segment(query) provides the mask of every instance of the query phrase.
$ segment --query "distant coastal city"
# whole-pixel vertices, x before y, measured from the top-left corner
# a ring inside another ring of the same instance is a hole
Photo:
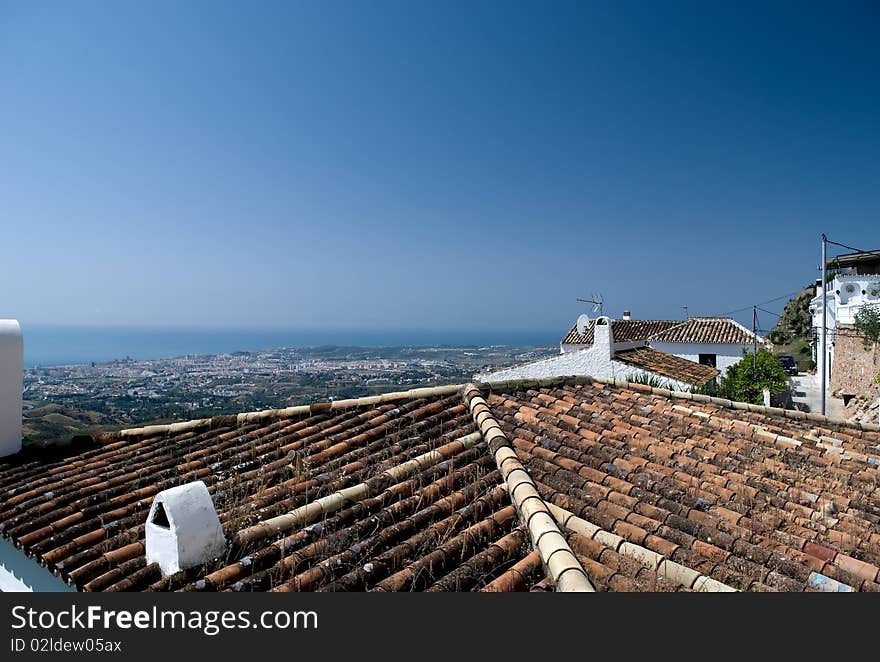
[[[26,444],[68,438],[71,434],[227,413],[283,407],[306,402],[361,396],[419,385],[442,384],[466,381],[478,370],[531,360],[559,351],[555,346],[504,346],[470,347],[350,347],[330,346],[187,355],[170,358],[117,360],[79,364],[29,367],[24,373],[24,433]]]

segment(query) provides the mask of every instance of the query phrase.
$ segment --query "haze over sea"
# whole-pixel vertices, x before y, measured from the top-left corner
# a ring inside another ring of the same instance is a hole
[[[483,330],[401,329],[397,330],[315,329],[286,330],[282,329],[166,329],[131,328],[29,327],[23,323],[25,367],[105,362],[121,359],[157,359],[193,354],[212,354],[264,350],[282,347],[349,346],[374,347],[405,346],[423,347],[432,346],[484,346],[489,345],[544,346],[554,344],[560,340],[559,330]]]

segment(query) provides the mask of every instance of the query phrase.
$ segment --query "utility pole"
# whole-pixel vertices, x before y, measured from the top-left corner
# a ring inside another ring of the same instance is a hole
[[[827,276],[827,238],[824,232],[821,236],[822,302],[822,318],[821,339],[820,343],[821,347],[821,414],[826,415],[827,352],[827,286],[826,282]]]
[[[757,374],[756,358],[757,352],[757,306],[753,306],[753,322],[752,326],[753,340],[753,369],[756,376]]]

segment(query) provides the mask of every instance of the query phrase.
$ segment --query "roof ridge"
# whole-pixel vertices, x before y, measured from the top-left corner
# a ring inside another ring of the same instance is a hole
[[[548,506],[554,518],[560,526],[573,533],[580,534],[598,542],[617,553],[631,559],[664,577],[686,588],[701,592],[740,592],[736,588],[714,579],[698,570],[672,560],[665,555],[630,541],[601,527],[550,501]]]
[[[718,405],[730,409],[775,415],[796,420],[805,420],[818,423],[826,423],[864,431],[880,432],[880,424],[861,423],[814,413],[760,405],[682,391],[677,391],[630,382],[624,379],[609,378],[580,375],[572,375],[549,378],[537,378],[481,383],[475,385],[482,390],[497,391],[505,389],[517,389],[525,386],[540,388],[546,386],[560,386],[574,384],[584,384],[599,383],[662,396]]]
[[[451,395],[464,390],[465,384],[453,384],[440,386],[415,388],[404,391],[398,391],[350,399],[319,401],[295,406],[224,415],[165,424],[151,425],[98,434],[95,438],[107,440],[139,436],[152,436],[162,434],[172,434],[205,427],[210,428],[234,425],[238,427],[247,423],[273,419],[282,419],[304,414],[308,415],[316,413],[376,404],[401,400],[414,399],[439,395]]]
[[[477,385],[470,383],[463,388],[462,396],[473,418],[474,423],[487,445],[495,460],[509,493],[510,499],[527,529],[534,548],[539,552],[547,572],[553,581],[558,592],[595,592],[594,588],[584,568],[568,544],[549,508],[548,504],[540,494],[532,476],[520,461],[510,441],[498,422]]]

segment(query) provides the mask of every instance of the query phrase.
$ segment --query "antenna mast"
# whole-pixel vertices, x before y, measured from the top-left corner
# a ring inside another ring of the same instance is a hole
[[[603,315],[604,298],[600,292],[596,294],[592,294],[592,299],[584,299],[578,298],[577,301],[587,303],[593,304],[593,312],[598,312],[599,317]]]

